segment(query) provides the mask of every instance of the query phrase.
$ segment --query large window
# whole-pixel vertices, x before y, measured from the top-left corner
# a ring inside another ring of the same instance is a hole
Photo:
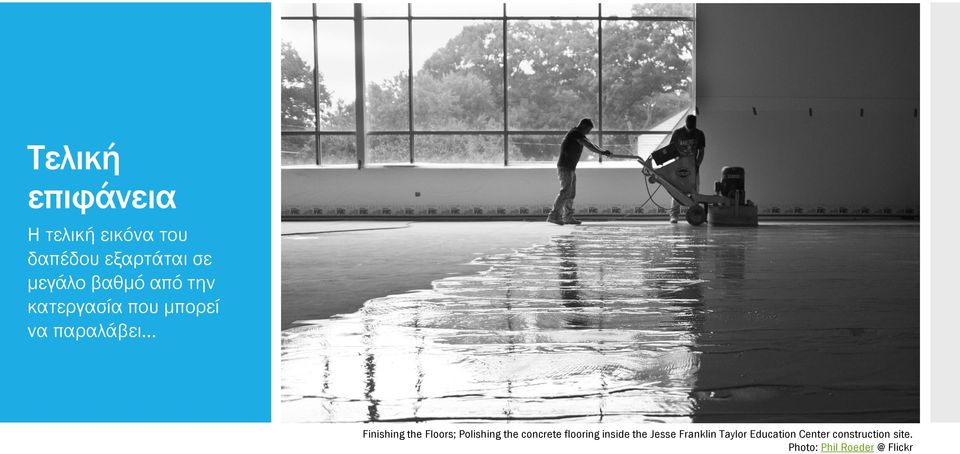
[[[425,3],[287,5],[282,10],[282,164],[341,165],[436,163],[504,165],[555,161],[563,134],[585,116],[594,120],[593,141],[621,152],[650,151],[660,144],[693,106],[694,8],[692,4],[569,3],[545,4]],[[591,153],[585,159],[598,159]]]

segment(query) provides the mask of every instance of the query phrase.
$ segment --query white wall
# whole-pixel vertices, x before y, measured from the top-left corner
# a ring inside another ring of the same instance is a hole
[[[915,5],[738,5],[698,4],[697,55],[697,95],[701,127],[707,135],[707,156],[702,168],[701,188],[708,193],[724,164],[746,167],[748,194],[765,212],[776,206],[785,212],[800,206],[806,213],[823,206],[830,212],[840,208],[900,211],[919,208],[919,122],[913,111],[919,107],[919,8]],[[533,212],[551,203],[558,186],[555,170],[548,166],[541,168],[450,168],[290,169],[282,170],[282,209],[285,215],[324,213],[377,214],[385,207],[393,214],[408,208],[418,215],[431,208],[441,215],[457,206],[463,213],[480,207],[487,215],[499,208],[512,215],[523,209]],[[618,209],[629,213],[647,198],[637,167],[588,167],[578,170],[578,208],[605,213]]]
[[[698,4],[697,53],[697,95],[701,128],[706,131],[708,143],[705,166],[738,165],[746,168],[748,189],[761,204],[802,205],[814,204],[862,206],[919,206],[919,120],[913,116],[919,105],[919,9],[917,5],[738,5]]]
[[[367,208],[367,214],[379,214],[385,207],[395,214],[407,208],[415,210],[414,214],[421,215],[433,207],[438,215],[449,214],[452,208],[460,208],[462,214],[473,214],[473,210],[479,208],[486,214],[495,214],[499,208],[509,215],[518,215],[523,208],[529,213],[536,213],[551,205],[559,187],[556,168],[506,167],[479,169],[427,168],[411,167],[407,168],[374,168],[361,170],[329,169],[284,169],[282,183],[284,210],[298,209],[300,214],[311,215],[316,207],[324,210],[323,215],[336,214],[336,209],[344,210],[346,214],[360,214],[357,210],[362,207]],[[577,207],[584,210],[595,209],[601,214],[620,208],[623,213],[629,212],[646,200],[646,189],[637,164],[626,168],[596,168],[586,167],[578,170]],[[656,209],[652,204],[647,204],[647,210]],[[666,199],[660,198],[660,204],[666,203]]]

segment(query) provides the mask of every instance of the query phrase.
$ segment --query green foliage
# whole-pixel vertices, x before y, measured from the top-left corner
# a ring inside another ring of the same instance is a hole
[[[409,130],[409,113],[408,109],[409,95],[409,80],[405,71],[391,79],[369,84],[366,92],[367,104],[372,107],[367,110],[367,119],[370,130]]]
[[[417,130],[493,130],[502,129],[502,109],[498,106],[487,82],[478,74],[463,71],[446,73],[436,77],[422,70],[420,75],[414,78],[414,110],[415,126]]]
[[[290,43],[282,42],[281,49],[281,130],[294,131],[312,130],[315,128],[316,112],[314,107],[317,101],[315,97],[313,73],[312,67],[300,56]],[[315,138],[308,136],[284,136],[282,142],[282,165],[315,163],[316,152],[315,147]],[[321,84],[320,101],[329,103],[329,94]]]
[[[467,73],[475,75],[485,82],[486,88],[498,110],[502,108],[503,79],[502,72],[503,35],[501,22],[491,21],[464,27],[460,34],[452,39],[442,48],[433,53],[425,62],[417,76],[430,76],[438,80],[448,73]]]
[[[692,85],[692,25],[688,22],[647,22],[617,21],[607,23],[604,28],[604,123],[606,129],[621,129],[644,130],[651,128],[690,104],[689,91]]]
[[[316,117],[314,83],[312,67],[303,59],[290,43],[282,41],[281,48],[281,111],[282,127],[286,130],[313,130]],[[324,104],[329,104],[330,98],[321,78],[319,101]]]

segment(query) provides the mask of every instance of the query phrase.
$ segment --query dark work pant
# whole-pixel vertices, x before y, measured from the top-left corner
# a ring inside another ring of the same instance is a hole
[[[561,188],[555,200],[553,208],[548,217],[554,218],[571,219],[574,213],[573,202],[576,195],[576,175],[574,169],[558,168],[558,176],[561,184]]]

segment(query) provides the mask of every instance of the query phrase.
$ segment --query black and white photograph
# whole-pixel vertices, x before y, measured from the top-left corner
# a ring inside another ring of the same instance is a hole
[[[920,4],[768,4],[491,1],[275,4],[279,58],[280,180],[280,422],[315,423],[917,423],[921,420],[921,235]]]

